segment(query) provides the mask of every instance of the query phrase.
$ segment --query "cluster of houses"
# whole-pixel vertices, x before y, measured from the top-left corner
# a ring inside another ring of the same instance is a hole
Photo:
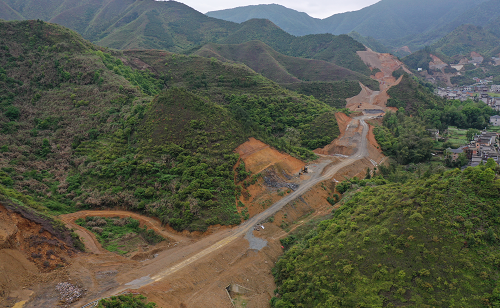
[[[489,158],[491,158],[498,164],[500,164],[500,153],[499,149],[500,147],[499,134],[495,132],[483,132],[480,134],[475,136],[474,138],[468,145],[455,149],[448,148],[447,150],[450,154],[453,161],[456,161],[461,153],[465,153],[469,161],[468,165],[463,168],[470,166],[475,167],[482,163],[486,163]]]
[[[455,88],[447,87],[449,88],[440,88],[436,89],[435,94],[441,97],[448,99],[457,99],[463,101],[470,99],[478,100],[482,101],[497,111],[500,111],[500,97],[495,97],[490,95],[490,93],[500,93],[500,85],[494,85],[490,86],[483,84],[479,83],[471,86],[466,86]]]

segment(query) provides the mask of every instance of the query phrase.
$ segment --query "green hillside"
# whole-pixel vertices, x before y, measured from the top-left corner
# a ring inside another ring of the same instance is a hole
[[[432,45],[455,29],[465,24],[471,24],[477,26],[481,26],[486,28],[490,27],[494,28],[493,23],[500,17],[500,13],[497,9],[500,4],[500,0],[486,0],[470,5],[460,13],[455,15],[452,19],[443,24],[439,24],[423,32],[411,35],[391,41],[392,46],[408,45],[412,50],[424,48],[426,46]]]
[[[205,57],[214,57],[223,61],[234,61],[243,63],[264,76],[278,83],[292,83],[304,81],[327,81],[350,80],[359,81],[371,87],[378,88],[378,82],[367,77],[361,74],[325,61],[286,56],[277,52],[265,44],[260,41],[250,41],[250,42],[234,45],[207,44],[195,53]]]
[[[493,307],[500,303],[498,282],[500,250],[498,246],[500,230],[498,219],[500,199],[500,181],[495,174],[495,163],[467,169],[463,172],[458,169],[412,180],[405,183],[385,183],[381,179],[373,180],[362,189],[353,191],[344,197],[342,205],[334,214],[332,219],[320,223],[317,228],[301,239],[289,238],[282,242],[289,248],[272,269],[278,286],[277,297],[271,301],[273,307]]]
[[[72,212],[79,209],[121,206],[156,216],[178,230],[204,230],[211,224],[238,224],[242,219],[235,206],[236,197],[241,193],[241,188],[234,180],[233,168],[239,158],[232,151],[249,137],[255,137],[295,156],[306,160],[315,156],[310,150],[329,143],[338,136],[338,125],[331,113],[336,110],[321,101],[288,90],[258,74],[243,64],[233,64],[203,57],[181,55],[159,50],[127,51],[107,51],[84,40],[77,34],[63,27],[38,21],[0,22],[0,167],[2,171],[2,184],[28,195],[52,213]],[[326,130],[318,130],[319,125],[330,128]]]
[[[310,96],[311,95],[331,106],[337,108],[344,108],[346,105],[346,99],[358,95],[362,89],[359,83],[360,82],[343,80],[345,81],[329,82],[307,82],[288,84],[282,84],[282,86],[299,93]]]
[[[429,63],[433,61],[431,55],[437,56],[441,60],[446,63],[452,63],[453,59],[437,50],[434,48],[429,46],[425,48],[415,52],[403,58],[402,60],[407,67],[413,70],[418,70],[416,69],[421,68],[424,70],[429,70]]]
[[[296,36],[300,36],[310,34],[315,34],[324,33],[322,28],[320,19],[314,18],[305,13],[290,9],[278,4],[263,4],[259,5],[253,5],[216,11],[206,12],[207,16],[224,20],[240,23],[253,19],[265,19],[269,20],[288,33]]]
[[[457,28],[434,44],[431,47],[439,52],[451,57],[457,55],[468,55],[473,51],[477,52],[487,58],[492,56],[491,51],[500,45],[500,38],[494,35],[490,32],[481,27],[470,25],[464,25]]]
[[[369,70],[357,55],[356,51],[365,49],[364,46],[346,36],[323,35],[317,36],[296,37],[287,33],[269,21],[261,20],[253,20],[240,24],[209,17],[181,3],[174,1],[157,1],[151,0],[121,1],[105,0],[98,2],[90,1],[76,2],[72,0],[51,0],[47,6],[41,6],[38,1],[0,0],[1,5],[10,7],[14,13],[5,11],[3,19],[39,19],[56,23],[77,31],[86,39],[101,46],[117,49],[161,49],[181,53],[191,53],[207,43],[239,44],[255,40],[261,40],[278,52],[291,56],[323,60],[369,76]]]
[[[493,34],[498,37],[500,37],[500,16],[493,20],[485,26],[485,29],[489,31]]]
[[[110,0],[96,1],[52,0],[42,5],[36,1],[4,0],[0,3],[8,5],[25,19],[39,19],[59,24],[79,32],[83,37],[102,46],[120,49],[142,48],[153,49],[165,49],[176,52],[186,50],[203,43],[216,40],[227,35],[238,28],[238,24],[208,17],[179,2],[146,0],[142,1],[118,1]],[[0,15],[0,17],[8,20],[16,18],[7,18]]]
[[[17,12],[5,3],[2,1],[0,1],[0,19],[7,20],[23,20],[24,18]]]
[[[287,33],[268,20],[254,19],[241,24],[241,28],[229,36],[221,40],[220,43],[225,44],[241,44],[253,40],[259,40],[265,43],[275,50],[285,55],[296,57],[300,57],[327,61],[349,69],[369,76],[370,72],[368,68],[356,53],[356,51],[366,50],[363,45],[346,35],[342,35],[336,36],[329,34],[308,35],[300,37],[296,37]]]
[[[367,37],[363,36],[357,32],[355,31],[351,31],[353,32],[348,33],[348,35],[365,46],[371,49],[376,52],[383,53],[391,53],[391,51],[388,47],[384,46],[381,42],[371,37]]]

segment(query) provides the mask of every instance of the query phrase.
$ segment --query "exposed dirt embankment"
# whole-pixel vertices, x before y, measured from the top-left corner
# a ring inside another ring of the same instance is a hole
[[[357,96],[347,99],[347,103],[346,107],[352,110],[372,110],[374,109],[383,111],[387,110],[386,104],[388,99],[390,98],[386,91],[393,86],[399,84],[402,78],[396,80],[392,74],[396,70],[401,69],[410,74],[412,73],[405,67],[403,63],[394,56],[390,54],[377,53],[369,49],[366,51],[358,51],[357,53],[362,59],[373,71],[375,69],[379,71],[371,77],[379,81],[380,85],[380,91],[374,91],[361,84],[362,90]]]
[[[248,141],[240,145],[235,151],[244,162],[247,171],[251,171],[253,175],[261,173],[262,177],[253,185],[248,186],[243,192],[239,200],[248,210],[249,217],[252,217],[266,209],[268,206],[281,199],[300,178],[298,174],[306,164],[300,160],[293,157],[285,153],[280,152],[266,144],[254,138],[250,138]],[[242,211],[243,207],[238,209]]]
[[[53,276],[53,271],[57,272],[62,270],[69,265],[69,259],[77,252],[63,241],[46,230],[52,228],[49,222],[42,224],[26,218],[22,214],[11,211],[0,203],[0,302],[6,305],[1,307],[11,307],[16,303],[23,301],[27,301],[34,292],[29,287],[34,286],[46,277]],[[39,216],[37,220],[42,220]]]
[[[272,148],[268,145],[254,138],[250,138],[248,141],[242,144],[237,148],[235,150],[245,162],[247,171],[251,171],[254,175],[273,165],[278,164],[280,165],[282,169],[291,174],[298,173],[305,165],[305,163],[287,154],[282,153]]]
[[[394,84],[396,80],[392,75],[393,72],[401,68],[406,72],[412,74],[397,57],[387,53],[378,53],[369,49],[365,51],[358,51],[357,53],[365,63],[372,69],[377,69],[380,71],[371,77],[377,79],[380,83],[381,91],[385,90]]]
[[[130,217],[139,221],[141,227],[146,225],[148,229],[153,229],[158,234],[164,237],[170,242],[187,242],[191,241],[192,237],[197,237],[201,235],[201,233],[197,232],[190,233],[186,231],[182,233],[179,233],[167,226],[162,226],[161,222],[156,218],[148,217],[132,212],[127,211],[101,210],[90,210],[67,214],[58,216],[66,225],[69,228],[75,229],[82,239],[86,247],[87,251],[96,254],[105,254],[110,252],[104,249],[103,249],[95,237],[90,231],[83,227],[82,227],[75,223],[77,219],[91,216],[108,217],[116,217],[123,218]],[[206,232],[210,234],[210,230]]]

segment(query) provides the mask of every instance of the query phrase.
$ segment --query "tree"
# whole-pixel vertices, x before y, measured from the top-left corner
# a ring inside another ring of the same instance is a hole
[[[16,120],[19,118],[20,112],[18,108],[14,106],[8,106],[5,112],[5,116],[11,120],[12,121]]]
[[[474,140],[473,139],[475,135],[480,133],[480,131],[476,129],[472,128],[470,129],[468,129],[466,135],[468,141]]]

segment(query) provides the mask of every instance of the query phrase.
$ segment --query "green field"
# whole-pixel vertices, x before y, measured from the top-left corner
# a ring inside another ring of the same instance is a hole
[[[466,136],[467,130],[463,129],[459,129],[455,127],[451,126],[448,129],[448,140],[452,145],[453,148],[457,148],[464,145],[468,144],[468,141]]]
[[[500,132],[500,126],[491,126],[488,130],[488,131],[499,132]]]

